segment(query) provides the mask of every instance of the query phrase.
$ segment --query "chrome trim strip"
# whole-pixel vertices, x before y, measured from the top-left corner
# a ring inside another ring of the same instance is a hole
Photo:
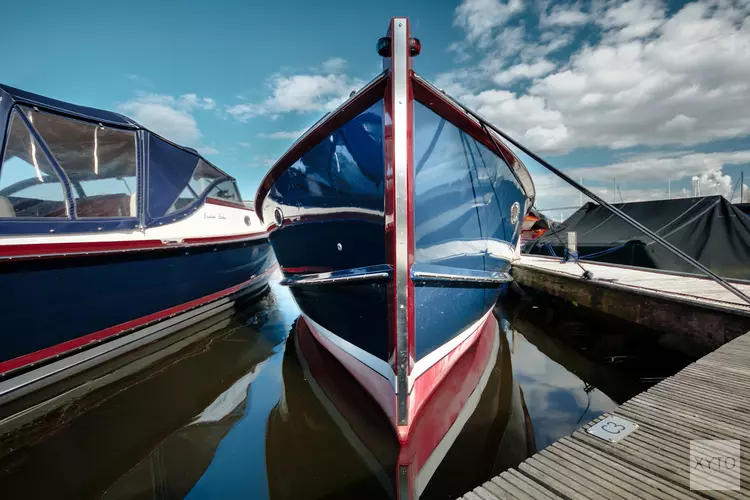
[[[397,499],[418,499],[418,496],[410,496],[409,471],[409,466],[405,465],[398,465],[398,476],[397,480],[398,484],[398,492]]]
[[[409,107],[408,102],[408,35],[406,18],[393,18],[391,27],[392,45],[392,84],[394,179],[395,201],[394,211],[395,225],[395,277],[394,284],[396,296],[396,316],[397,372],[397,425],[408,425],[408,367],[409,363],[408,342],[408,285],[409,276],[408,261],[409,255],[408,222],[408,143],[409,137],[407,128]]]
[[[493,369],[496,363],[499,349],[499,328],[497,324],[495,326],[492,349],[488,362],[475,388],[460,411],[452,425],[441,441],[428,458],[422,468],[416,475],[414,498],[419,498],[439,465],[453,444],[468,420],[476,410],[483,392],[486,387]]]
[[[388,265],[377,265],[365,267],[319,273],[311,273],[300,275],[295,275],[286,277],[281,280],[281,285],[293,287],[296,286],[302,286],[326,284],[337,284],[359,282],[389,280],[392,274],[392,268]]]
[[[464,269],[445,266],[418,264],[413,264],[411,273],[412,279],[415,283],[448,283],[463,284],[461,283],[474,284],[499,285],[507,283],[513,280],[511,276],[506,272],[493,272]]]

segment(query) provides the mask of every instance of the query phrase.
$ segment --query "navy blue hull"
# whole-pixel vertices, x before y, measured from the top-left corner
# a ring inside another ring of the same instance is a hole
[[[377,102],[299,158],[272,185],[263,206],[264,220],[275,222],[270,239],[285,277],[301,278],[389,265],[386,222],[383,101]],[[508,272],[519,236],[518,216],[526,202],[526,195],[504,160],[467,134],[420,103],[414,103],[414,251],[412,273],[426,266],[459,277],[466,275],[492,276]],[[293,285],[292,291],[302,311],[320,325],[346,341],[385,361],[391,357],[394,342],[388,324],[393,315],[387,281],[382,283]],[[449,282],[421,282],[414,280],[415,356],[416,362],[456,336],[488,313],[505,289],[501,284]],[[510,220],[515,205],[516,220]]]
[[[249,281],[252,277],[263,273],[274,261],[267,240],[253,242],[237,242],[168,250],[114,253],[91,256],[38,259],[0,263],[0,281],[3,286],[3,299],[0,303],[0,363],[94,333],[227,290]],[[258,289],[266,285],[267,276],[262,276],[248,285]]]

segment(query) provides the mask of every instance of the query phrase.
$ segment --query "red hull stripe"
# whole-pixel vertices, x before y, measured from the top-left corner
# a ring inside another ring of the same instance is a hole
[[[78,348],[92,342],[100,341],[128,330],[139,328],[166,318],[206,304],[224,297],[241,290],[269,274],[275,269],[276,265],[244,282],[234,286],[185,303],[132,320],[74,339],[0,363],[0,374],[42,361]]]
[[[262,180],[255,197],[255,211],[260,220],[264,221],[264,215],[262,211],[262,205],[273,183],[292,165],[307,152],[340,127],[377,102],[383,95],[386,78],[381,75],[347,101],[338,109],[324,118],[297,141],[284,154],[271,168]]]
[[[301,267],[282,267],[282,271],[286,274],[315,273],[331,272],[335,270],[332,268],[321,267],[311,266],[303,266]]]
[[[249,211],[253,212],[254,210],[240,203],[233,202],[211,198],[206,198],[205,203],[208,204],[229,207]]]
[[[489,312],[482,323],[464,340],[448,353],[437,361],[414,381],[409,397],[409,422],[415,421],[425,404],[446,377],[450,377],[450,372],[477,340],[490,326],[494,325],[493,313]]]
[[[206,245],[239,242],[245,240],[250,241],[268,236],[266,232],[259,232],[237,235],[211,237],[185,238],[181,243],[166,243],[160,240],[108,241],[100,242],[75,242],[8,245],[0,245],[0,259],[31,258],[56,256],[54,257],[65,257],[79,255],[92,255],[104,253],[170,249]]]
[[[444,96],[434,91],[418,78],[412,77],[411,81],[415,99],[422,104],[429,108],[448,121],[468,134],[494,152],[499,148],[504,160],[512,169],[516,162],[521,163],[515,154],[500,140],[493,142],[483,127],[476,121]]]
[[[493,315],[489,315],[487,322],[481,327],[478,337],[461,356],[460,359],[423,404],[423,409],[410,424],[405,434],[400,427],[401,448],[398,463],[409,468],[410,493],[414,493],[417,475],[423,468],[429,458],[440,445],[461,413],[471,396],[477,388],[483,373],[489,368],[488,364],[492,357],[496,333],[497,323]]]

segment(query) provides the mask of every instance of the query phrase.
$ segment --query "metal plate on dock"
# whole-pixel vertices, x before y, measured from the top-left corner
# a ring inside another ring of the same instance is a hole
[[[596,424],[587,429],[586,432],[606,441],[616,443],[623,439],[638,428],[638,424],[618,416],[610,415]]]

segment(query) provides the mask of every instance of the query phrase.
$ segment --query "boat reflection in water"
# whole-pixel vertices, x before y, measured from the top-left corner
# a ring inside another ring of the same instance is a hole
[[[279,402],[268,417],[266,456],[270,499],[359,498],[397,498],[397,471],[407,469],[438,436],[430,435],[435,418],[444,418],[446,405],[461,405],[459,416],[447,435],[429,456],[418,483],[414,485],[414,495],[423,498],[455,498],[501,471],[522,461],[535,450],[533,434],[520,387],[513,379],[509,346],[494,315],[490,315],[489,332],[456,364],[451,382],[460,393],[464,387],[473,387],[465,401],[443,398],[440,391],[424,405],[424,416],[413,431],[416,438],[401,446],[392,425],[372,397],[327,350],[317,342],[305,322],[298,320],[288,340],[282,367],[284,388]],[[478,382],[471,374],[477,358],[481,358],[482,371]]]

